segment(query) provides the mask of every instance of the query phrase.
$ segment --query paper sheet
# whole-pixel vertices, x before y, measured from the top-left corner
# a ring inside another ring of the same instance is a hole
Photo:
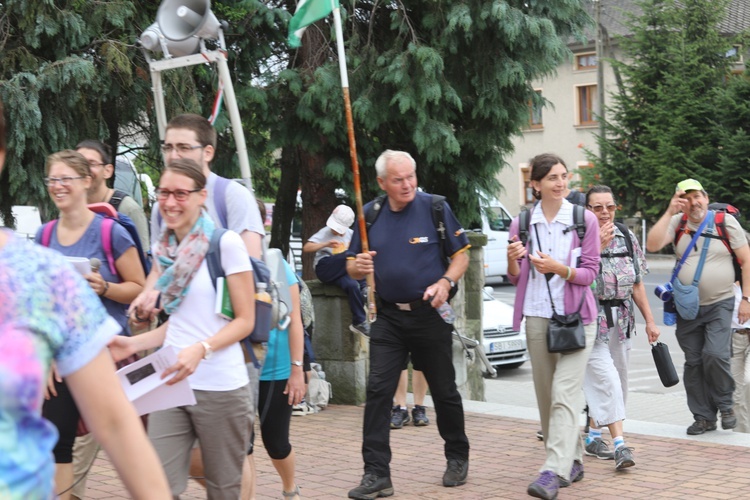
[[[128,398],[134,406],[139,415],[142,415],[156,411],[180,406],[195,405],[196,400],[187,378],[173,385],[165,385],[172,377],[162,379],[161,375],[166,369],[177,361],[177,351],[174,347],[166,346],[152,354],[118,370],[117,375]]]

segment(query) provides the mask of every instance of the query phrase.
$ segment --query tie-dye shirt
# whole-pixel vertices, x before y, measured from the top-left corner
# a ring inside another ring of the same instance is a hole
[[[106,312],[99,299],[87,283],[60,254],[15,237],[10,231],[1,229],[9,239],[0,249],[0,370],[0,499],[53,499],[54,460],[51,452],[59,436],[55,427],[41,416],[44,389],[50,365],[54,359],[62,376],[70,375],[89,363],[120,330],[120,326]]]

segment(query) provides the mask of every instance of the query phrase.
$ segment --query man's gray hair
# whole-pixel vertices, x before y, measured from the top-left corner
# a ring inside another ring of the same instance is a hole
[[[375,166],[377,177],[384,179],[387,174],[387,165],[390,160],[401,157],[406,158],[410,161],[415,171],[416,169],[416,163],[413,157],[409,153],[402,151],[390,150],[386,150],[377,158]]]

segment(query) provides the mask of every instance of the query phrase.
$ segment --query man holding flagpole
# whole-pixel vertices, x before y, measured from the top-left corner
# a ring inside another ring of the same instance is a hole
[[[391,449],[389,443],[391,402],[408,355],[423,373],[430,388],[437,418],[438,430],[445,443],[444,448],[447,466],[441,482],[447,487],[460,486],[466,482],[469,464],[469,442],[465,433],[462,399],[457,389],[452,358],[452,312],[448,301],[456,291],[456,285],[468,267],[468,238],[444,199],[417,191],[416,162],[407,152],[386,150],[376,161],[377,182],[387,196],[365,205],[365,212],[378,211],[368,231],[371,251],[363,251],[356,227],[347,255],[347,271],[354,280],[374,274],[378,303],[378,314],[370,333],[370,364],[364,420],[362,452],[365,464],[362,484],[349,492],[349,498],[364,500],[393,495],[390,474]],[[442,238],[433,219],[436,202],[442,212]]]

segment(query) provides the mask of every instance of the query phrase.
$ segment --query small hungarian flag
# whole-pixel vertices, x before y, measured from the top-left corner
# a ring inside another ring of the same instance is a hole
[[[301,39],[304,32],[308,26],[329,15],[333,9],[339,7],[339,0],[300,0],[294,15],[290,21],[288,41],[289,45],[296,48],[301,46]]]

